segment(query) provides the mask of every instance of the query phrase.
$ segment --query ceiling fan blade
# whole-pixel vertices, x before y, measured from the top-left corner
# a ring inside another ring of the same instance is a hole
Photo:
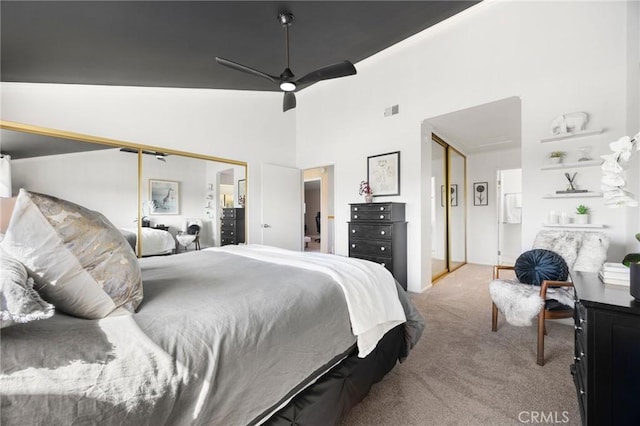
[[[356,74],[357,72],[353,64],[347,60],[342,62],[327,66],[311,72],[300,78],[295,83],[299,85],[330,79],[342,77]]]
[[[276,82],[276,77],[269,75],[265,73],[246,66],[226,59],[220,57],[216,57],[215,59],[217,63],[226,67],[242,72],[256,76],[264,78],[272,82]]]
[[[290,109],[292,109],[296,107],[296,98],[294,92],[285,92],[284,94],[283,107],[283,112],[285,112]]]

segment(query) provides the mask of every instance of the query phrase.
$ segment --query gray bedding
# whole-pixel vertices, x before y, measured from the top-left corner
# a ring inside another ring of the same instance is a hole
[[[92,320],[78,319],[58,313],[51,319],[2,329],[0,390],[2,407],[0,421],[1,425],[48,424],[152,425],[165,424],[192,424],[239,425],[259,421],[292,389],[302,386],[340,358],[355,343],[342,290],[325,274],[293,267],[268,263],[216,251],[197,251],[173,256],[141,259],[145,299],[135,315]],[[418,314],[417,326],[408,328],[407,336],[415,342],[423,328]]]

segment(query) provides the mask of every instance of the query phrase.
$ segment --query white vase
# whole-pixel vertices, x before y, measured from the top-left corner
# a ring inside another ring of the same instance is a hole
[[[372,203],[373,198],[372,194],[365,194],[365,202],[368,203]]]
[[[589,223],[589,215],[587,214],[576,214],[575,219],[575,224],[579,224],[584,225]]]
[[[562,161],[562,157],[549,157],[549,160],[550,164],[560,164]]]

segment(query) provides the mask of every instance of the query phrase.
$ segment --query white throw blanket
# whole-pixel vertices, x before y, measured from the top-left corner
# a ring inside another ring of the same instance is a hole
[[[228,246],[206,249],[222,251],[251,258],[257,260],[306,269],[327,274],[339,284],[345,296],[351,322],[352,332],[356,336],[360,359],[366,357],[374,348],[387,331],[406,321],[405,313],[398,298],[396,283],[390,272],[380,265],[358,259],[328,254],[299,252],[254,244],[239,246]]]
[[[498,308],[505,316],[506,321],[510,324],[516,326],[529,326],[534,318],[538,315],[545,303],[540,296],[540,287],[521,283],[516,280],[502,280],[498,279],[491,282],[489,288],[491,298]],[[558,288],[548,288],[546,298],[556,300],[565,305],[572,307],[574,306],[574,301],[572,289],[564,287]]]

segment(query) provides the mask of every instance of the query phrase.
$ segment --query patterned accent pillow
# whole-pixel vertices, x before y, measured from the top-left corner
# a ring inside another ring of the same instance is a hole
[[[31,192],[21,189],[5,236],[0,245],[22,263],[35,279],[37,290],[60,310],[75,316],[91,319],[103,318],[121,307],[133,313],[143,299],[141,275],[138,260],[124,237],[103,215],[73,203],[50,196]]]
[[[4,328],[16,323],[26,323],[32,321],[50,318],[55,312],[54,306],[44,301],[40,296],[33,288],[33,279],[28,277],[25,267],[17,260],[0,248],[0,328]]]
[[[523,253],[519,256],[514,265],[515,273],[519,282],[539,286],[541,285],[542,281],[547,280],[566,281],[568,276],[568,267],[564,259],[558,254],[550,250],[538,249],[534,249]]]

